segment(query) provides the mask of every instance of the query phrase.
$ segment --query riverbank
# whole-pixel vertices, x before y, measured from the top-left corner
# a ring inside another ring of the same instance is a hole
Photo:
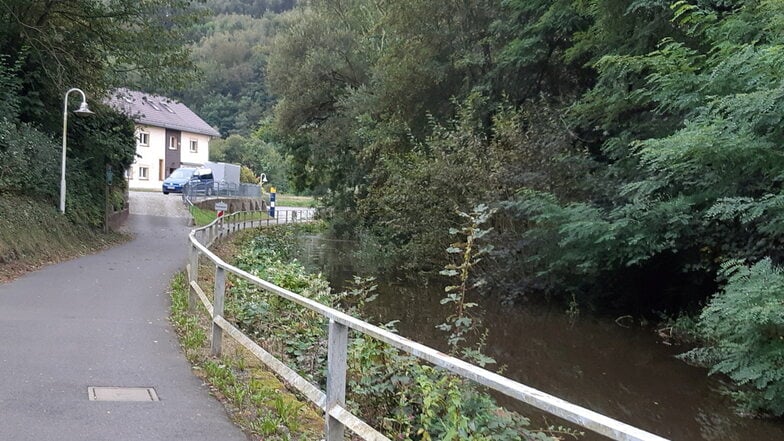
[[[369,337],[358,334],[350,337],[348,359],[347,404],[354,414],[392,439],[451,439],[457,433],[460,439],[477,439],[503,441],[524,437],[546,440],[560,440],[574,437],[577,431],[549,424],[530,424],[528,419],[517,413],[498,406],[493,397],[468,380],[439,369],[435,369],[415,357],[398,351]],[[224,316],[263,347],[322,390],[325,386],[326,334],[322,317],[232,276],[228,275]],[[335,293],[321,274],[308,271],[295,257],[300,248],[299,237],[317,232],[313,225],[298,224],[242,231],[218,247],[217,254],[234,265],[276,285],[362,319],[366,304],[373,300],[375,289],[372,278],[354,279],[349,289]],[[394,331],[394,323],[381,326]],[[220,250],[227,242],[230,253]]]
[[[29,198],[11,194],[1,194],[0,199],[0,283],[12,280],[28,272],[49,264],[96,252],[127,241],[130,237],[121,233],[104,233],[89,226],[74,223],[60,213],[50,201]]]
[[[288,440],[307,441],[320,439],[320,432],[323,427],[323,420],[314,409],[309,407],[286,389],[285,385],[241,346],[228,339],[224,342],[224,355],[219,358],[210,356],[210,343],[207,336],[210,331],[210,323],[205,314],[193,313],[187,309],[187,281],[184,273],[175,276],[171,283],[171,319],[180,339],[180,343],[186,356],[193,366],[193,373],[210,385],[211,393],[221,401],[234,422],[253,440],[278,441]],[[212,283],[212,276],[205,265],[200,273],[200,284],[207,286]],[[230,249],[232,245],[224,245],[223,252]]]
[[[663,342],[651,324],[628,319],[619,320],[591,315],[587,310],[576,316],[567,314],[562,307],[531,304],[512,306],[499,302],[501,295],[472,297],[479,306],[473,310],[475,318],[481,320],[488,333],[484,335],[487,355],[495,358],[499,366],[505,366],[504,375],[517,381],[673,440],[742,441],[749,439],[784,439],[784,424],[779,420],[746,418],[737,414],[730,398],[721,392],[725,379],[718,375],[708,377],[705,369],[690,366],[677,359],[688,347]],[[447,280],[426,284],[395,276],[376,280],[378,297],[366,310],[373,323],[385,323],[394,320],[401,335],[444,350],[449,349],[444,341],[445,333],[436,328],[442,322],[446,307],[441,302]],[[362,247],[357,243],[318,236],[302,237],[303,252],[296,257],[313,272],[320,272],[336,287],[360,272],[363,265],[354,251]],[[546,416],[518,407],[516,411],[523,412],[536,424]],[[587,434],[582,440],[602,440],[598,436]]]

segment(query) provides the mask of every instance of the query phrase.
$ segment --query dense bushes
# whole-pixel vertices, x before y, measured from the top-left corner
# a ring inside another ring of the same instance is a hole
[[[123,192],[125,183],[123,173],[133,160],[135,149],[133,121],[104,106],[92,105],[96,113],[88,120],[70,122],[66,174],[66,213],[69,218],[79,223],[94,226],[102,226],[105,207],[106,169],[111,168],[116,178],[113,183],[112,192]],[[62,145],[32,124],[6,119],[0,120],[0,193],[13,193],[26,195],[32,198],[49,199],[54,207],[59,199]]]
[[[0,190],[11,191],[49,197],[53,199],[58,191],[61,148],[51,137],[34,128],[29,124],[12,122],[4,118],[0,123]]]
[[[414,2],[368,6],[366,1],[317,0],[295,9],[270,45],[269,70],[270,86],[280,98],[275,108],[275,127],[303,184],[321,193],[334,216],[333,227],[346,235],[364,234],[363,242],[389,257],[390,268],[440,269],[445,258],[440,246],[456,219],[455,212],[483,203],[498,209],[488,239],[497,246],[484,269],[490,283],[503,297],[573,299],[579,307],[647,314],[689,312],[701,306],[716,290],[721,263],[743,258],[752,265],[767,259],[775,266],[784,262],[781,200],[784,189],[781,116],[784,112],[784,34],[780,31],[784,8],[780,2],[749,0],[727,1],[632,2],[617,0]],[[745,355],[763,363],[764,355],[751,350]],[[721,293],[726,296],[737,287],[729,284]]]
[[[704,345],[681,356],[684,360],[711,368],[711,374],[720,373],[726,375],[742,388],[728,391],[737,401],[742,411],[756,413],[770,413],[776,416],[784,415],[784,314],[781,309],[784,302],[784,271],[767,259],[750,266],[734,260],[723,265],[720,275],[726,279],[726,284],[701,313],[697,324],[696,335]]]

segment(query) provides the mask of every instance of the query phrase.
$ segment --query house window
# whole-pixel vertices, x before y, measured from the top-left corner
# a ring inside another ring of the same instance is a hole
[[[138,139],[138,144],[141,146],[149,146],[149,133],[143,132],[139,132]]]
[[[191,139],[189,145],[190,143],[190,152],[193,153],[197,153],[198,151],[198,140],[195,140]]]
[[[132,180],[133,178],[133,166],[129,167],[126,173],[128,180]]]
[[[173,150],[177,150],[178,145],[177,140],[178,139],[174,136],[171,136],[169,139],[169,149]]]
[[[139,167],[138,169],[138,173],[139,179],[144,180],[148,180],[149,172],[148,167]]]

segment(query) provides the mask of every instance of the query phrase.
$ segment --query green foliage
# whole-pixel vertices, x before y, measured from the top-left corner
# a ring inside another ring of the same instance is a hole
[[[555,431],[534,432],[523,428],[530,423],[527,419],[498,407],[489,395],[479,392],[457,376],[446,375],[431,367],[420,367],[416,375],[415,382],[422,396],[421,410],[411,425],[407,439],[415,438],[425,440],[473,440],[478,441],[501,440],[555,440],[561,438],[554,435]],[[573,436],[573,433],[567,430],[565,434]]]
[[[0,53],[5,54],[8,65],[19,65],[24,73],[20,78],[21,113],[24,121],[41,122],[48,129],[54,129],[59,121],[57,109],[62,109],[62,94],[71,87],[81,87],[91,96],[100,96],[108,89],[117,85],[130,86],[145,81],[156,84],[185,84],[192,76],[192,66],[180,39],[182,26],[193,21],[189,0],[155,0],[140,2],[81,0],[57,2],[9,0],[3,2],[0,18],[5,25],[0,32]]]
[[[171,283],[171,293],[172,307],[171,320],[177,332],[186,355],[194,365],[194,370],[209,382],[213,390],[231,404],[228,411],[233,412],[233,420],[247,430],[270,440],[307,440],[316,438],[316,432],[321,430],[322,424],[315,426],[308,415],[306,407],[283,389],[283,385],[271,374],[248,366],[241,352],[218,359],[208,357],[209,343],[206,334],[207,320],[200,321],[199,315],[191,313],[188,309],[188,288],[186,274],[177,273]]]
[[[246,334],[272,341],[278,353],[291,362],[301,374],[317,383],[323,383],[324,377],[321,367],[326,359],[326,333],[319,315],[252,286],[243,280],[232,278],[231,294],[226,305],[227,316],[234,318]],[[283,227],[269,227],[248,243],[236,257],[237,266],[277,285],[326,304],[332,304],[333,299],[326,281],[319,275],[310,275],[301,264],[291,257],[295,247],[295,232],[311,227],[300,226],[295,228]]]
[[[66,176],[66,213],[71,221],[93,227],[101,226],[104,218],[107,167],[112,170],[116,179],[108,191],[111,196],[124,191],[123,171],[134,161],[135,144],[133,122],[100,103],[107,90],[118,85],[129,86],[147,81],[169,85],[186,83],[191,76],[191,64],[180,39],[182,27],[194,19],[188,0],[156,0],[141,2],[82,0],[56,2],[8,0],[3,2],[0,17],[5,25],[0,31],[0,114],[0,192],[11,192],[56,200],[59,191],[63,101],[66,90],[76,86],[86,91],[88,103],[95,114],[85,119],[69,117]],[[76,101],[71,93],[71,107],[66,111],[71,112]]]
[[[272,105],[272,98],[265,83],[267,58],[264,48],[277,25],[277,17],[273,14],[264,14],[265,3],[275,2],[255,2],[248,3],[211,1],[205,6],[216,11],[217,15],[211,15],[204,22],[195,24],[186,29],[188,39],[192,42],[188,47],[191,51],[191,59],[200,74],[198,79],[189,83],[186,87],[163,87],[153,84],[152,89],[165,95],[179,98],[211,125],[218,128],[223,136],[235,134],[246,136],[250,134]]]
[[[270,125],[265,123],[255,136],[271,144],[288,164],[286,175],[296,190],[308,189],[321,198],[333,230],[345,236],[357,236],[392,269],[436,271],[446,264],[441,250],[450,229],[462,226],[457,212],[482,204],[498,209],[492,220],[493,231],[482,240],[497,247],[476,268],[505,298],[556,298],[565,303],[645,314],[655,310],[679,311],[700,305],[715,288],[720,262],[741,259],[756,262],[768,257],[774,266],[784,262],[782,194],[784,89],[781,80],[784,73],[784,9],[775,1],[711,1],[613,0],[392,2],[319,0],[302,4],[268,23],[263,55],[226,51],[225,66],[264,65],[270,91],[276,96]],[[215,101],[216,114],[233,104]],[[267,94],[253,99],[269,104]]]
[[[474,97],[462,107],[459,115],[447,124],[433,124],[433,134],[409,153],[397,155],[386,154],[369,176],[373,183],[366,194],[359,193],[356,212],[349,212],[345,217],[358,215],[364,227],[374,238],[372,246],[383,250],[390,265],[406,269],[432,270],[443,266],[443,244],[449,241],[449,230],[460,225],[461,219],[457,213],[482,202],[496,187],[495,176],[487,172],[494,169],[493,157],[487,153],[487,138],[477,127],[477,108],[483,105],[479,97]]]
[[[58,193],[59,173],[54,171],[59,171],[61,147],[49,136],[27,124],[16,124],[4,118],[0,123],[0,190],[46,196],[54,200]]]
[[[70,117],[68,127],[68,144],[66,164],[66,212],[69,218],[79,223],[96,227],[101,226],[104,220],[106,179],[105,174],[107,167],[112,169],[118,177],[109,192],[121,191],[124,187],[121,171],[125,170],[134,160],[135,145],[133,124],[130,119],[113,111],[104,105],[95,102],[92,106],[95,114],[85,119]],[[57,200],[59,189],[62,146],[39,126],[32,123],[20,122],[18,113],[8,113],[0,121],[0,192],[12,192]],[[18,86],[20,81],[18,71],[0,68],[0,82]],[[8,110],[12,111],[23,108],[12,103],[20,102],[16,86],[4,93],[11,103]]]
[[[194,352],[203,347],[207,341],[207,337],[196,316],[189,314],[188,309],[188,290],[186,276],[182,273],[177,273],[171,283],[171,298],[172,322],[180,334],[183,348],[187,356],[192,356]]]
[[[705,344],[680,356],[685,360],[709,367],[711,374],[719,373],[727,375],[738,387],[730,390],[729,394],[736,399],[741,410],[745,412],[762,412],[779,416],[784,415],[784,318],[781,307],[784,302],[784,270],[772,264],[771,259],[764,259],[750,266],[738,261],[729,261],[723,265],[719,275],[727,280],[725,286],[712,299],[700,315],[697,325],[697,335]]]
[[[58,205],[53,198],[36,196],[32,194],[18,194],[0,191],[0,265],[11,263],[10,271],[0,271],[0,280],[15,276],[14,267],[31,268],[69,258],[86,254],[123,242],[127,237],[113,233],[106,235],[83,224],[76,224],[59,213]]]
[[[246,15],[254,17],[260,17],[269,12],[282,12],[290,9],[296,4],[296,0],[207,0],[204,5],[216,14],[237,14]]]
[[[438,328],[449,333],[448,343],[453,355],[461,353],[470,360],[483,367],[489,363],[494,363],[494,359],[481,354],[481,344],[475,349],[466,346],[468,333],[475,332],[481,328],[477,318],[470,314],[470,310],[478,305],[467,300],[467,293],[485,285],[487,280],[474,277],[473,282],[469,284],[472,273],[481,261],[483,256],[492,251],[492,246],[479,246],[478,240],[485,236],[490,230],[481,228],[495,212],[484,205],[479,205],[470,213],[459,213],[466,223],[462,228],[449,230],[451,234],[463,236],[464,241],[454,242],[446,249],[447,253],[457,255],[457,263],[448,264],[439,274],[456,279],[458,284],[445,286],[445,297],[439,302],[443,305],[453,304],[454,311]]]
[[[288,191],[290,187],[286,159],[280,154],[276,145],[263,139],[255,134],[250,136],[232,135],[225,139],[217,139],[212,141],[210,145],[210,160],[241,164],[249,170],[245,172],[257,177],[263,173],[266,175],[268,182],[282,192]]]
[[[122,177],[124,172],[135,159],[136,146],[134,125],[131,119],[114,111],[105,105],[95,104],[90,107],[96,112],[88,118],[69,118],[68,157],[66,178],[69,183],[67,187],[66,212],[69,216],[82,222],[98,226],[102,224],[104,208],[104,192],[107,185],[105,174],[108,167],[113,171],[114,177],[111,191],[124,191],[125,181]]]
[[[242,183],[259,184],[259,177],[251,169],[246,166],[242,166],[240,172],[240,182]]]
[[[422,364],[414,358],[364,335],[356,335],[349,340],[348,402],[352,409],[360,414],[364,420],[394,439],[418,440],[427,439],[478,440],[554,440],[565,434],[572,437],[573,432],[554,428],[541,432],[528,429],[528,419],[499,407],[491,397],[469,382],[437,369]],[[236,320],[245,332],[262,341],[264,347],[283,357],[295,370],[323,385],[325,356],[325,327],[321,317],[267,293],[251,290],[243,281],[231,279],[226,314]],[[332,294],[321,276],[309,274],[292,258],[297,250],[296,237],[306,226],[298,225],[262,229],[243,247],[237,257],[237,265],[264,279],[328,305],[340,305],[351,314],[361,314],[364,305],[375,298],[374,279],[355,278],[353,286],[344,293]],[[257,428],[263,433],[270,427],[260,422]],[[384,328],[394,331],[394,323],[389,323]]]

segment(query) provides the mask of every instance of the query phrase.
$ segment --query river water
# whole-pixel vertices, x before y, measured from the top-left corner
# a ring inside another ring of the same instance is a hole
[[[479,298],[480,307],[474,310],[488,331],[485,352],[505,368],[502,374],[519,382],[626,423],[673,440],[738,441],[757,440],[784,441],[784,422],[744,418],[733,413],[731,401],[719,392],[720,379],[707,377],[707,370],[689,366],[673,357],[688,348],[665,345],[651,327],[624,321],[620,325],[613,320],[580,315],[572,321],[562,310],[530,305],[511,307],[489,298]],[[424,286],[396,281],[378,281],[379,298],[369,305],[369,313],[379,324],[399,319],[397,327],[401,335],[442,350],[446,349],[446,334],[435,328],[450,311],[438,301],[443,297],[443,286]],[[335,288],[340,289],[355,272],[350,242],[329,240],[319,237],[303,238],[302,262],[308,266],[323,272]],[[509,403],[501,399],[504,404],[532,418],[534,427],[545,425],[544,416],[519,403]],[[605,440],[601,436],[587,433],[583,440]],[[553,417],[546,417],[548,423],[563,424]]]

